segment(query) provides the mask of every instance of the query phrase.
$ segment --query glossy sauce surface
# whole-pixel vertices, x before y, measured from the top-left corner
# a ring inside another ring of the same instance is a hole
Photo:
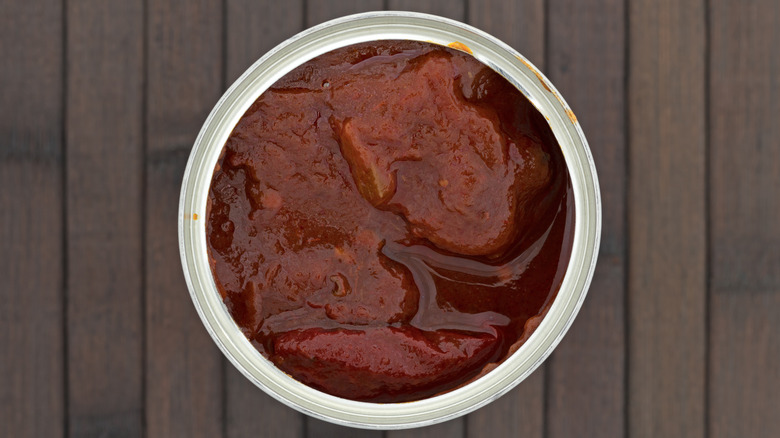
[[[416,400],[451,390],[473,379],[515,350],[530,334],[556,294],[570,256],[574,220],[573,195],[562,154],[544,119],[510,83],[466,53],[430,44],[406,41],[378,41],[338,49],[301,65],[267,90],[242,117],[227,141],[212,181],[207,222],[209,253],[218,288],[235,321],[260,352],[282,370],[305,384],[331,394],[360,401],[393,402]]]

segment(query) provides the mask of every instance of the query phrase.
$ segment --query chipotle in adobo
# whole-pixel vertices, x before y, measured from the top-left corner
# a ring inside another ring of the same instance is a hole
[[[268,89],[244,114],[227,141],[212,181],[207,228],[210,258],[219,290],[236,323],[261,353],[293,378],[330,394],[361,401],[390,402],[417,400],[459,387],[499,363],[528,338],[557,292],[570,257],[574,219],[573,198],[564,159],[546,122],[519,91],[499,75],[466,53],[427,43],[404,41],[381,41],[340,48],[301,65]]]

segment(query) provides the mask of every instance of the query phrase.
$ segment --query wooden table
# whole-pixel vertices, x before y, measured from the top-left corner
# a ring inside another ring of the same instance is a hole
[[[269,48],[306,27],[348,13],[379,9],[410,9],[440,14],[473,24],[517,48],[548,75],[572,106],[590,142],[602,185],[604,224],[600,261],[586,304],[566,338],[546,364],[507,396],[466,417],[426,429],[384,433],[386,437],[608,437],[778,437],[780,428],[780,2],[708,0],[342,1],[263,0],[7,1],[0,3],[0,255],[0,436],[297,437],[366,437],[384,434],[343,428],[308,418],[272,400],[245,380],[219,353],[196,316],[183,280],[177,249],[176,219],[181,176],[193,141],[205,117],[227,86]]]

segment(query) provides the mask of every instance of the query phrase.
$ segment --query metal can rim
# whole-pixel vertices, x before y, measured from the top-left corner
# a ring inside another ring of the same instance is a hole
[[[399,429],[425,426],[449,420],[473,411],[499,397],[521,382],[548,357],[571,325],[584,300],[594,272],[600,243],[601,223],[601,201],[595,165],[584,134],[573,112],[549,80],[525,58],[506,44],[482,31],[460,22],[428,14],[394,11],[384,11],[345,16],[308,29],[283,42],[254,63],[224,94],[212,110],[193,145],[182,183],[178,221],[179,246],[184,275],[195,308],[209,334],[230,362],[254,384],[279,401],[310,416],[341,425],[371,429]],[[379,404],[353,401],[328,395],[302,384],[278,369],[252,346],[232,319],[220,297],[213,278],[206,249],[206,202],[215,165],[227,138],[235,125],[248,108],[265,90],[293,68],[323,53],[355,43],[389,39],[406,39],[467,48],[479,60],[501,74],[517,87],[546,118],[563,152],[572,182],[575,200],[575,231],[571,258],[560,289],[548,312],[530,338],[514,353],[489,373],[462,387],[438,396],[412,402]]]

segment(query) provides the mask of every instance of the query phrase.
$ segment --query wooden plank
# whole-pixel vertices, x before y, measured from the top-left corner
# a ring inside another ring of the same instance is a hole
[[[545,398],[544,383],[546,366],[543,365],[507,394],[474,412],[466,416],[467,437],[544,437],[544,402]]]
[[[385,434],[390,438],[430,438],[453,437],[463,437],[465,434],[465,417],[460,417],[453,420],[431,426],[419,428],[394,431],[389,431]]]
[[[544,433],[544,416],[545,394],[544,385],[546,365],[542,365],[534,373],[506,395],[466,417],[466,431],[468,437],[493,436],[543,437]],[[519,51],[540,69],[545,68],[545,25],[543,0],[522,1],[518,0],[509,1],[487,0],[483,2],[467,2],[467,15],[470,24],[495,36]]]
[[[381,431],[360,429],[342,426],[323,421],[310,417],[306,417],[306,421],[304,429],[306,437],[327,438],[331,437],[336,438],[378,438],[382,437],[386,434]]]
[[[223,4],[217,0],[203,0],[195,2],[148,1],[147,18],[147,122],[145,262],[146,278],[146,413],[147,435],[151,437],[186,436],[219,436],[223,434],[223,367],[222,358],[200,321],[190,301],[179,261],[176,220],[181,179],[189,152],[197,134],[209,111],[219,98],[223,82],[222,22]]]
[[[147,134],[148,152],[152,154],[163,151],[189,151],[199,130],[213,106],[221,95],[223,82],[222,19],[223,8],[221,0],[201,0],[183,3],[172,0],[149,0],[147,11],[147,58]],[[150,193],[155,188],[149,187]]]
[[[461,21],[464,21],[466,17],[466,0],[457,1],[445,0],[390,0],[387,7],[392,10],[402,10],[426,13],[437,15]],[[386,433],[389,438],[427,438],[450,437],[462,437],[465,433],[465,417],[461,417],[447,422],[427,427],[397,431],[390,431]]]
[[[68,290],[67,309],[68,331],[68,407],[70,436],[138,436],[143,433],[142,284],[142,171],[143,141],[142,121],[143,45],[143,10],[141,4],[121,1],[95,1],[69,2],[67,8],[67,155],[67,224]]]
[[[303,414],[292,409],[273,399],[251,383],[237,370],[229,363],[225,363],[227,393],[226,398],[226,436],[231,438],[248,437],[283,437],[296,438],[302,436],[305,422]]]
[[[709,397],[709,436],[715,437],[780,436],[780,419],[777,414],[780,389],[780,373],[777,365],[780,358],[780,342],[777,337],[780,332],[780,285],[767,290],[757,290],[748,288],[734,289],[723,289],[713,286],[711,301],[710,364]]]
[[[306,2],[306,26],[312,26],[339,17],[364,12],[383,9],[383,0],[311,0]]]
[[[683,436],[697,438],[705,435],[705,346],[706,282],[705,153],[705,10],[703,1],[685,2],[641,0],[629,2],[630,55],[629,78],[629,234],[631,243],[629,253],[629,274],[628,431],[631,437]]]
[[[227,6],[226,53],[227,87],[253,63],[274,46],[303,28],[303,0],[281,2],[273,0],[256,1],[250,0],[227,0]],[[303,433],[304,420],[303,415],[281,404],[256,387],[235,369],[230,363],[226,363],[226,436],[231,438],[248,437],[300,437]]]
[[[231,84],[251,65],[276,45],[303,29],[303,0],[288,0],[284,1],[268,0],[226,0],[227,24],[226,34],[227,40],[226,51],[227,87]]]
[[[437,15],[461,21],[465,21],[466,15],[466,0],[388,0],[388,9],[393,10],[401,10],[425,13]]]
[[[484,0],[479,2],[473,1],[467,2],[467,15],[469,24],[487,32],[516,49],[533,63],[537,68],[543,68],[545,64],[545,0]]]
[[[603,228],[599,262],[588,297],[575,322],[563,341],[548,361],[547,428],[548,437],[621,436],[625,429],[624,377],[625,351],[625,229],[626,145],[624,115],[626,106],[624,57],[625,45],[624,0],[601,0],[585,3],[574,0],[554,0],[549,2],[548,70],[550,78],[577,115],[589,142],[599,174],[602,196]]]
[[[711,156],[710,163],[710,220],[711,230],[709,396],[709,432],[712,437],[780,436],[780,418],[777,414],[780,401],[780,367],[780,230],[776,219],[780,216],[780,128],[777,123],[780,110],[780,62],[778,58],[780,3],[768,0],[739,4],[716,0],[710,3],[710,80],[709,95]]]
[[[58,437],[65,435],[64,409],[63,256],[63,108],[62,1],[0,2],[0,50],[5,65],[0,70],[1,95],[0,104],[0,206],[0,251],[3,255],[0,272],[4,284],[0,288],[0,376],[0,436],[35,436]]]

